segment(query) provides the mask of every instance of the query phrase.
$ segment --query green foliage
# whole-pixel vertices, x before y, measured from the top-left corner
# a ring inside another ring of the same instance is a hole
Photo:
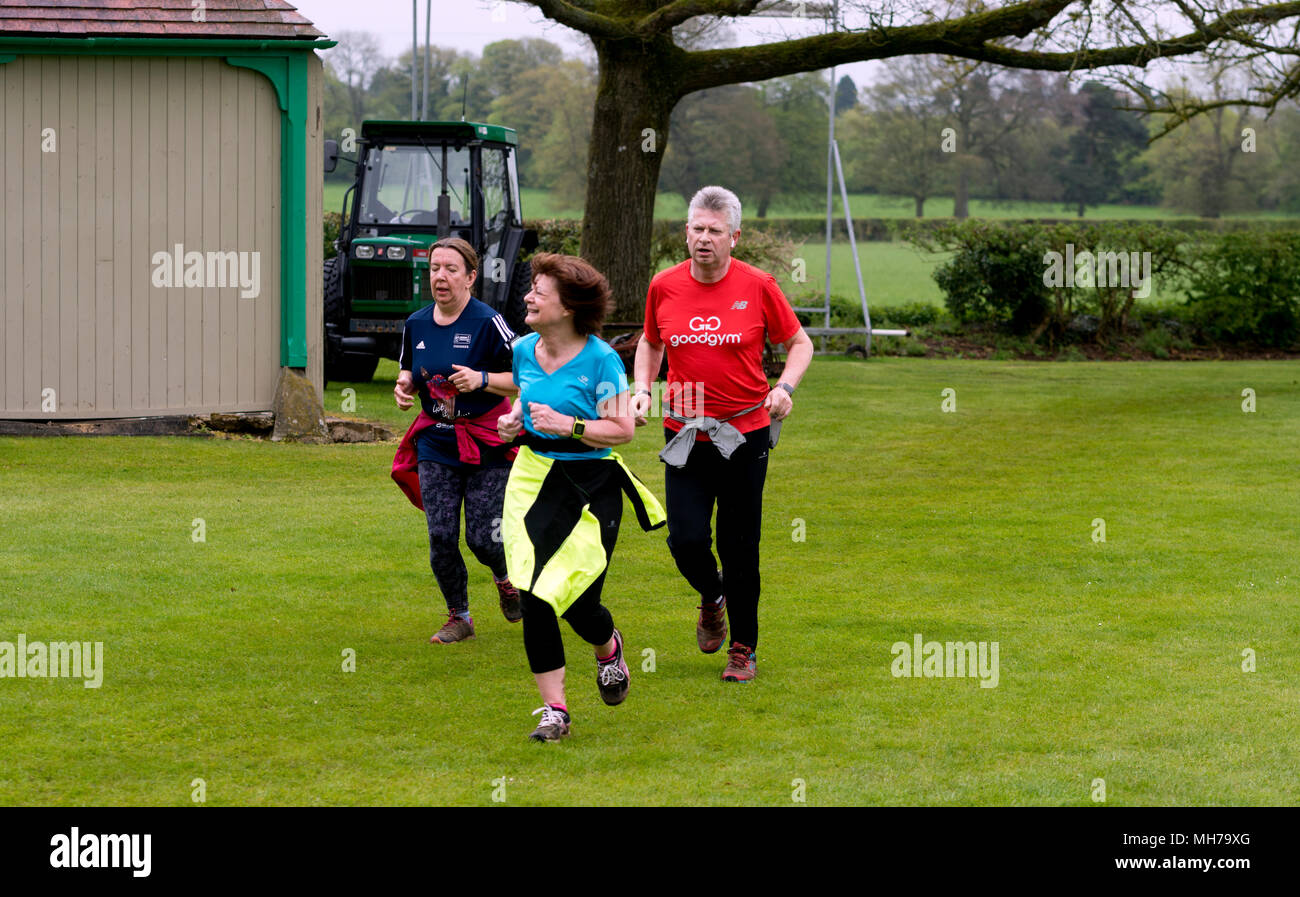
[[[334,257],[337,253],[334,243],[339,237],[342,219],[341,213],[334,211],[325,211],[323,217],[323,224],[324,260]]]
[[[686,202],[704,184],[725,184],[746,201],[772,191],[772,183],[786,166],[788,155],[784,141],[771,139],[778,131],[772,113],[764,104],[762,91],[751,86],[729,85],[689,94],[678,103],[671,116],[670,136],[660,171],[660,183],[664,188],[679,193]]]
[[[937,268],[933,277],[944,292],[947,309],[961,322],[990,324],[1035,339],[1045,333],[1052,344],[1061,338],[1079,313],[1096,317],[1096,326],[1082,330],[1104,344],[1123,332],[1137,295],[1152,282],[1177,278],[1184,267],[1179,248],[1188,236],[1177,231],[1150,224],[1072,223],[1043,224],[1031,223],[998,224],[981,221],[970,221],[929,230],[914,228],[907,232],[911,242],[929,249],[955,251],[954,257]]]
[[[934,250],[956,250],[956,255],[936,270],[933,277],[945,294],[945,303],[950,313],[961,322],[986,322],[1006,326],[1014,333],[1025,334],[1041,327],[1048,318],[1052,298],[1043,282],[1044,256],[1051,246],[1045,229],[1029,224],[997,225],[981,221],[968,222],[947,225],[928,232],[916,229],[909,232],[909,238],[917,245]]]
[[[1220,107],[1194,117],[1153,142],[1143,157],[1152,172],[1148,178],[1159,185],[1159,192],[1167,207],[1206,218],[1217,218],[1228,212],[1262,208],[1260,198],[1268,192],[1270,176],[1268,158],[1276,149],[1277,133],[1252,116],[1249,109]],[[1265,140],[1265,154],[1244,150],[1243,129],[1270,133],[1271,140]],[[1153,130],[1164,126],[1165,118],[1157,118],[1150,123]],[[1294,145],[1289,168],[1294,168]]]
[[[1068,139],[1068,153],[1060,169],[1060,178],[1064,188],[1063,197],[1066,204],[1077,209],[1080,218],[1083,214],[1085,207],[1118,198],[1125,180],[1123,170],[1126,163],[1144,148],[1147,137],[1146,129],[1136,113],[1119,109],[1123,102],[1112,89],[1098,82],[1088,81],[1077,95],[1082,107],[1082,122]]]
[[[1300,335],[1300,231],[1286,233],[1240,233],[1224,234],[1200,247],[1188,285],[1189,305],[1192,320],[1206,337],[1215,342],[1248,343],[1274,347],[1292,346]]]
[[[578,256],[581,237],[581,221],[569,219],[545,219],[539,220],[525,221],[525,227],[537,231],[539,242],[535,252],[559,253]]]
[[[921,302],[910,302],[892,306],[885,306],[877,311],[873,311],[873,324],[878,322],[906,326],[920,326],[933,324],[938,321],[942,314],[941,309],[929,303]]]

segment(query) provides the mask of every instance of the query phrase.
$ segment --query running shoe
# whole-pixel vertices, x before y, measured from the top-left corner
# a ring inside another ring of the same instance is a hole
[[[494,581],[499,593],[499,602],[500,608],[506,620],[510,622],[519,622],[523,618],[519,593],[508,578],[501,581]]]
[[[430,642],[436,644],[448,644],[476,637],[472,617],[467,613],[462,614],[455,611],[450,611],[447,622],[430,638]]]
[[[534,711],[532,715],[543,714],[536,728],[528,737],[532,740],[542,742],[553,742],[558,741],[570,734],[570,718],[568,713],[554,708],[549,705],[544,705]]]
[[[716,604],[707,601],[699,607],[700,612],[697,622],[697,645],[702,652],[708,654],[716,653],[720,648],[728,633],[726,614],[726,600],[724,595]]]
[[[616,627],[613,634],[616,648],[614,656],[609,660],[604,662],[597,660],[598,673],[597,678],[598,687],[602,698],[606,704],[612,706],[620,704],[626,698],[629,688],[629,673],[623,655],[623,638]]]
[[[747,682],[753,680],[756,675],[756,663],[754,650],[740,643],[733,643],[729,649],[727,665],[721,676],[723,681],[740,682]]]

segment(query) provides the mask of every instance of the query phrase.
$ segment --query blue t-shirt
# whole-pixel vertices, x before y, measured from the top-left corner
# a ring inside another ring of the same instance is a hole
[[[405,324],[399,367],[412,372],[415,388],[423,409],[436,422],[421,432],[417,438],[418,461],[430,460],[451,466],[461,466],[453,421],[454,417],[478,417],[503,401],[503,397],[481,389],[459,394],[447,379],[455,372],[453,364],[463,365],[478,371],[502,372],[511,370],[511,342],[515,336],[502,317],[484,303],[472,297],[454,323],[439,325],[433,319],[434,303],[409,316]],[[506,447],[480,447],[481,465],[489,467],[507,466]]]
[[[513,362],[513,375],[516,384],[520,387],[524,426],[527,431],[542,438],[563,438],[538,433],[533,426],[529,409],[529,402],[544,403],[560,413],[591,420],[598,419],[598,405],[629,389],[624,366],[616,351],[596,335],[588,335],[586,344],[576,356],[551,374],[544,373],[536,360],[536,350],[539,334],[533,333],[522,338],[515,346]],[[611,449],[582,453],[551,452],[539,451],[540,455],[557,460],[596,459],[609,456]]]

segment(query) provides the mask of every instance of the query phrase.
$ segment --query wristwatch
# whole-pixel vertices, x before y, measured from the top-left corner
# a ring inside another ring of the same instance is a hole
[[[571,434],[573,438],[582,438],[585,433],[585,427],[586,421],[575,416],[574,422]]]
[[[795,390],[795,388],[784,382],[780,382],[773,388],[778,388],[782,389],[792,397]]]

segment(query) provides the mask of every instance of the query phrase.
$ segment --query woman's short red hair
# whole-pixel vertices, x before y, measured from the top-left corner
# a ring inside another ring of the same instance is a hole
[[[531,258],[533,279],[540,275],[549,276],[555,283],[562,305],[574,314],[574,328],[578,335],[598,334],[612,304],[612,292],[605,276],[583,259],[573,256],[551,253],[538,253]]]

